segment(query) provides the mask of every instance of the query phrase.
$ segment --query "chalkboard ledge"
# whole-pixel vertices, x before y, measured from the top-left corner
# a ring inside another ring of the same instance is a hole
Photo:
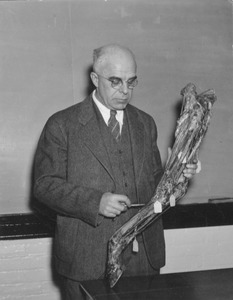
[[[0,240],[19,239],[43,238],[48,237],[53,237],[55,223],[56,222],[41,214],[35,213],[23,213],[21,214],[10,214],[0,215]]]
[[[233,225],[233,203],[206,203],[202,204],[198,204],[178,205],[175,207],[168,210],[162,217],[163,219],[164,229],[171,229],[188,228],[199,227],[214,226]],[[23,214],[6,214],[0,215],[0,240],[19,239],[42,238],[49,237],[53,237],[54,235],[55,222],[54,215],[51,217],[45,214],[37,213],[27,213]]]

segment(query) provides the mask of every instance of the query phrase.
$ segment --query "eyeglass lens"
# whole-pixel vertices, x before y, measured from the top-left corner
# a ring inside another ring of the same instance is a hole
[[[122,87],[123,83],[122,79],[120,78],[110,78],[108,79],[111,83],[111,86],[114,88],[118,88]],[[136,76],[135,78],[131,79],[127,81],[126,80],[127,86],[130,89],[132,89],[137,85],[138,81]]]

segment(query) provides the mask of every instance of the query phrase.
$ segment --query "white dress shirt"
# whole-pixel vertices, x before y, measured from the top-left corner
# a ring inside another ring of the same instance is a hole
[[[96,97],[96,90],[94,90],[92,94],[93,101],[94,101],[98,108],[106,124],[107,125],[108,125],[108,121],[110,117],[110,109],[103,105]],[[120,132],[121,132],[123,124],[124,111],[122,110],[116,110],[117,114],[116,113],[116,118],[120,125]]]

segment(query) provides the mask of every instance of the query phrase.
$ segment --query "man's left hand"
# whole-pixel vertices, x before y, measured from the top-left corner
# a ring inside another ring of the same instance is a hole
[[[197,173],[199,173],[200,169],[200,165],[201,165],[200,161],[196,161],[196,159],[191,165],[190,163],[186,164],[186,165],[181,176],[179,180],[179,182],[183,182],[185,178],[185,177],[189,179],[193,178],[193,176]]]

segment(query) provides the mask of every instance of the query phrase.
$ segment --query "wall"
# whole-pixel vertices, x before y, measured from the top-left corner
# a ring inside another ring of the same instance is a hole
[[[166,252],[166,266],[161,271],[161,273],[173,273],[190,271],[205,270],[224,268],[233,268],[233,255],[232,257],[233,244],[232,240],[233,226],[217,226],[215,227],[205,227],[170,230],[165,230]]]
[[[56,111],[74,103],[72,84],[72,62],[70,42],[70,36],[69,11],[66,3],[30,1],[2,1],[0,5],[0,54],[1,58],[0,79],[0,118],[1,122],[0,131],[0,198],[1,212],[10,213],[28,211],[31,194],[31,178],[33,157],[39,135],[43,126],[49,115]]]
[[[0,241],[0,291],[1,289],[0,298],[2,300],[27,300],[31,299],[36,300],[60,300],[60,295],[59,290],[53,280],[53,275],[51,265],[51,256],[52,238],[45,238],[43,239],[32,239],[12,240]]]
[[[37,239],[13,240],[0,241],[0,300],[60,300],[60,292],[53,280],[54,276],[51,269],[51,258],[52,238]],[[162,274],[169,273],[226,268],[233,268],[233,243],[232,239],[233,233],[233,226],[221,226],[219,227],[209,227],[182,229],[165,230],[166,250],[166,265],[161,271]]]
[[[13,213],[30,211],[33,157],[39,135],[46,120],[54,112],[82,100],[90,90],[88,74],[93,49],[105,43],[118,42],[132,48],[137,56],[139,84],[135,90],[133,103],[151,114],[155,118],[159,131],[159,144],[164,162],[166,158],[166,150],[172,140],[180,99],[180,90],[189,82],[195,83],[199,92],[213,87],[218,97],[210,127],[200,153],[203,168],[201,173],[196,177],[184,201],[205,201],[212,196],[232,196],[232,183],[233,165],[228,162],[232,159],[233,140],[232,63],[231,45],[232,41],[232,2],[227,0],[158,0],[98,0],[54,1],[0,1],[0,123],[0,197],[1,213]]]

